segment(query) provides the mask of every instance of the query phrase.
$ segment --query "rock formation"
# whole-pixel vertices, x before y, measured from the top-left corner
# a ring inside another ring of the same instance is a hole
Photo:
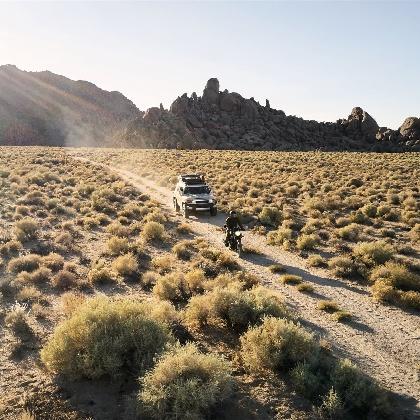
[[[176,98],[168,111],[162,106],[149,108],[146,112],[139,111],[134,104],[118,92],[107,92],[88,82],[71,80],[48,72],[24,72],[13,66],[0,66],[0,144],[41,145],[68,145],[195,149],[202,148],[252,150],[328,150],[393,151],[420,150],[420,118],[408,117],[397,131],[379,126],[369,114],[359,107],[355,107],[347,118],[332,122],[319,122],[286,115],[283,111],[271,108],[268,98],[262,106],[252,97],[248,99],[235,92],[221,91],[218,79],[214,78],[209,79],[201,97],[194,92],[190,97],[186,93]]]

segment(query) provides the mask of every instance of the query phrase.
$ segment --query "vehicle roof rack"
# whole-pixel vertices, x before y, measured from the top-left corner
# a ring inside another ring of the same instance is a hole
[[[204,175],[200,174],[181,174],[179,177],[184,183],[188,185],[201,184],[205,183],[205,180]]]

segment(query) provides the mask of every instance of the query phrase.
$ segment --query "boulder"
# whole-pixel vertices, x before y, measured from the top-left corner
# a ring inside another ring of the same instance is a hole
[[[406,118],[401,126],[398,130],[403,137],[409,139],[420,139],[420,118],[413,117],[409,117],[407,118]]]

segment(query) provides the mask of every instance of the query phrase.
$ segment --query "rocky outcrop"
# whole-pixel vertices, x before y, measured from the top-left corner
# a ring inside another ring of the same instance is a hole
[[[268,98],[263,106],[253,98],[245,98],[238,93],[221,90],[218,78],[209,78],[201,97],[194,92],[189,96],[185,93],[174,100],[168,111],[162,106],[149,108],[144,112],[138,110],[133,103],[118,92],[107,92],[88,82],[71,80],[49,72],[24,72],[13,66],[0,66],[0,144],[12,145],[68,145],[157,148],[267,150],[368,150],[387,151],[420,150],[420,118],[408,117],[397,131],[379,126],[370,115],[359,107],[354,108],[348,117],[334,122],[319,122],[286,115],[282,110],[272,109]]]

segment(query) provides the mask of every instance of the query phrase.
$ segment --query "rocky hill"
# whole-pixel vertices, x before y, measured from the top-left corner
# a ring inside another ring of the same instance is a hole
[[[7,145],[80,145],[93,146],[118,145],[118,141],[114,136],[128,121],[136,117],[139,112],[134,104],[118,92],[107,92],[88,82],[82,81],[74,81],[47,71],[39,72],[25,72],[12,65],[0,66],[0,144]]]
[[[397,131],[380,127],[370,115],[359,107],[354,108],[348,117],[334,122],[319,122],[286,115],[283,111],[271,108],[269,101],[262,105],[252,98],[246,99],[236,92],[220,91],[219,81],[213,78],[208,81],[201,96],[183,94],[173,102],[169,110],[159,107],[153,107],[144,112],[138,110],[136,106],[119,92],[107,92],[88,82],[76,81],[48,72],[24,72],[11,65],[0,66],[0,144],[7,145],[107,146],[115,147],[240,149],[245,150],[359,150],[393,151],[420,150],[420,118],[408,117]]]
[[[201,148],[224,149],[263,150],[370,150],[387,151],[420,150],[420,119],[412,117],[406,119],[399,130],[392,130],[385,127],[380,127],[370,115],[359,107],[354,108],[348,117],[334,122],[325,122],[309,121],[293,116],[288,116],[282,111],[271,108],[269,101],[262,105],[252,98],[246,99],[236,92],[220,91],[218,79],[213,78],[208,81],[201,97],[194,93],[189,97],[186,93],[179,97],[173,103],[168,111],[161,106],[148,109],[129,124],[123,134],[124,142],[132,146],[168,148]]]

